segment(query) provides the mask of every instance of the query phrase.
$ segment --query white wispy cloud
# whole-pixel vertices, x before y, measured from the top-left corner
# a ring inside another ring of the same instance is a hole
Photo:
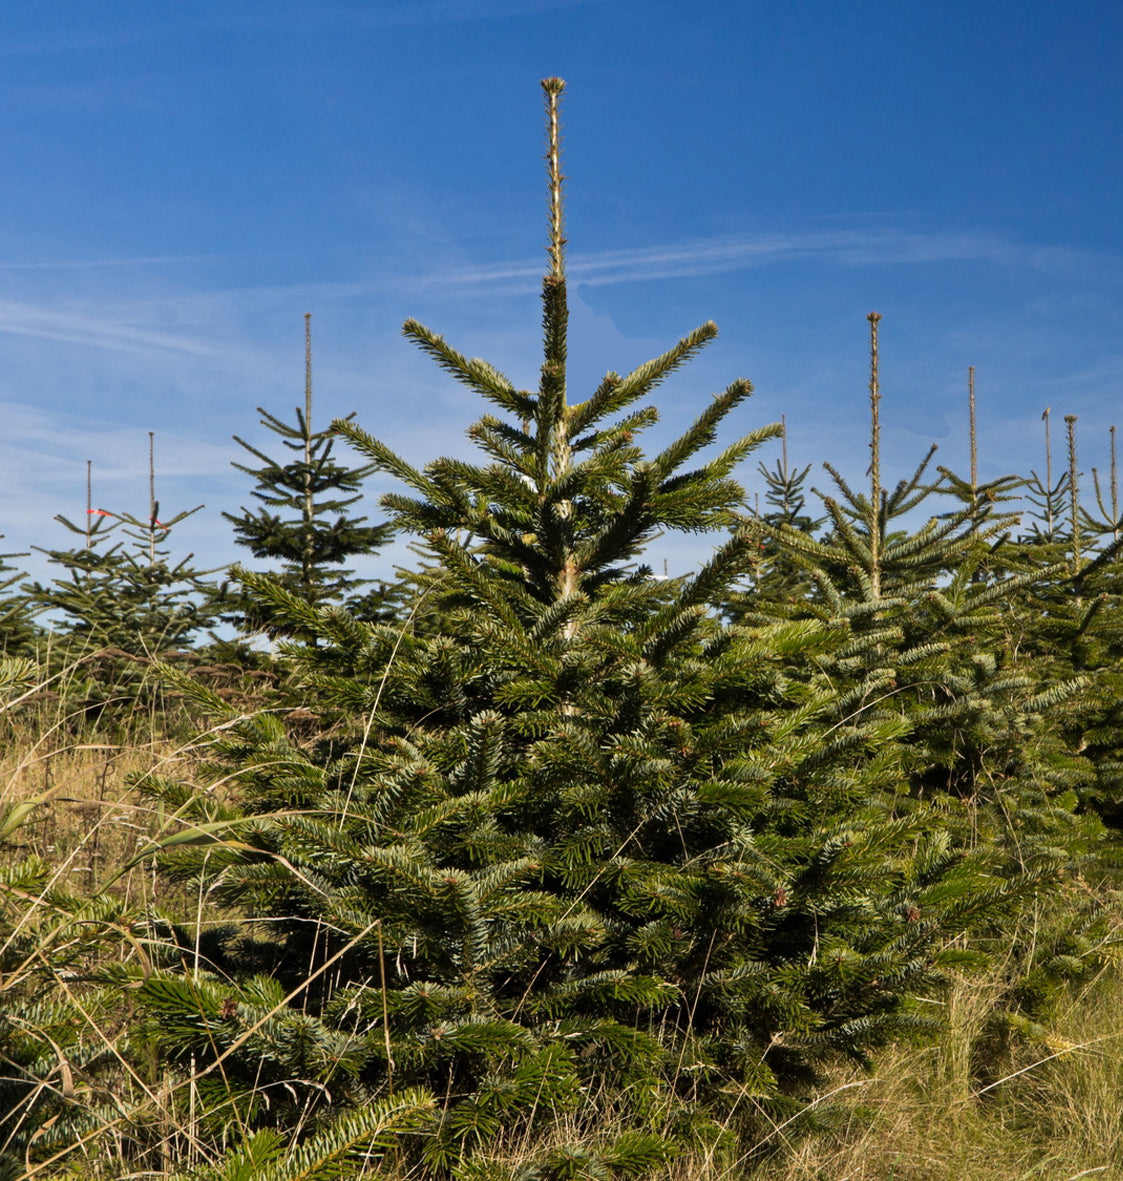
[[[66,311],[24,302],[0,300],[0,333],[92,346],[102,349],[134,352],[138,350],[187,353],[196,356],[216,356],[219,350],[207,340],[141,327],[120,317],[99,315],[86,310]]]
[[[54,292],[40,290],[29,298],[0,300],[0,334],[41,338],[117,351],[159,351],[203,357],[228,356],[231,345],[218,343],[213,328],[228,320],[238,306],[253,306],[259,314],[267,308],[291,307],[307,302],[383,300],[392,288],[408,299],[410,293],[486,289],[498,295],[524,295],[538,290],[543,272],[542,259],[532,256],[510,262],[486,262],[420,272],[380,273],[377,287],[366,280],[192,292],[182,287],[170,296],[163,292],[152,299],[116,299],[121,284],[105,287],[94,277],[89,293],[97,298],[59,300]],[[1080,252],[1061,246],[1029,249],[992,234],[948,231],[917,232],[887,229],[810,230],[730,236],[568,255],[567,268],[571,283],[601,286],[734,272],[807,260],[843,267],[917,265],[969,260],[1050,271],[1080,266]],[[27,259],[0,263],[0,272],[33,279],[35,273],[114,272],[215,261],[208,256],[173,255],[92,259]],[[175,330],[178,323],[206,327],[205,333]]]
[[[721,273],[806,259],[853,266],[935,263],[953,261],[987,261],[1004,264],[1031,262],[1031,253],[992,234],[961,232],[914,232],[891,230],[782,232],[714,238],[591,253],[576,252],[569,256],[567,268],[570,279],[593,286]],[[450,284],[463,287],[488,286],[506,293],[520,293],[535,289],[543,271],[542,262],[528,259],[505,264],[480,264],[422,277],[417,285]]]
[[[112,352],[140,355],[175,354],[232,364],[241,369],[272,366],[269,350],[252,326],[282,317],[296,325],[299,321],[293,309],[361,296],[371,289],[363,283],[313,283],[268,287],[192,288],[183,284],[171,284],[159,277],[140,295],[135,275],[114,276],[112,272],[150,263],[158,266],[164,259],[129,259],[28,261],[0,266],[32,281],[39,271],[49,278],[52,272],[87,272],[85,285],[62,292],[57,285],[26,283],[24,296],[0,299],[0,335],[57,341]],[[169,263],[188,261],[184,256],[171,256]]]

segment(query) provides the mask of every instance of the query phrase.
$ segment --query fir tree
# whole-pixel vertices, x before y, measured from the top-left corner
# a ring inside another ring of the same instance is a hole
[[[342,566],[352,556],[372,553],[388,541],[392,529],[387,525],[367,525],[365,517],[354,517],[347,511],[361,499],[361,483],[374,470],[371,464],[352,468],[340,464],[332,455],[337,428],[313,431],[312,418],[311,314],[305,315],[305,405],[295,409],[296,426],[287,424],[259,406],[262,424],[281,438],[282,445],[297,454],[287,463],[270,457],[236,435],[234,440],[261,463],[258,467],[236,463],[232,466],[256,479],[257,486],[252,494],[260,503],[256,509],[243,508],[238,515],[223,513],[233,524],[237,542],[257,557],[281,562],[276,585],[290,591],[309,604],[342,604],[364,581]],[[286,629],[275,614],[259,600],[255,611],[248,599],[238,598],[247,625],[283,635]],[[360,599],[364,610],[377,613],[383,606],[381,596],[368,594]]]
[[[1109,429],[1110,445],[1110,463],[1106,490],[1102,485],[1098,468],[1092,468],[1094,494],[1099,515],[1095,516],[1086,509],[1082,509],[1081,514],[1085,526],[1091,534],[1103,540],[1109,535],[1112,541],[1118,540],[1123,528],[1123,519],[1120,515],[1118,468],[1116,449],[1116,428],[1113,424]]]
[[[1021,597],[1020,610],[1009,619],[1009,635],[1038,684],[1049,687],[1079,679],[1083,691],[1050,715],[1050,729],[1075,754],[1056,762],[1051,777],[1117,828],[1123,820],[1123,776],[1117,752],[1123,739],[1123,679],[1119,668],[1123,657],[1122,538],[1116,528],[1097,477],[1093,484],[1099,515],[1094,517],[1081,505],[1081,474],[1078,460],[1076,416],[1065,415],[1067,466],[1055,485],[1058,494],[1046,518],[1034,520],[1032,529],[1000,553],[1011,570],[1030,570],[1039,575],[1030,590]],[[1113,433],[1110,496],[1116,497]]]
[[[143,518],[94,507],[91,499],[88,466],[86,524],[80,527],[60,513],[54,518],[70,532],[84,538],[84,546],[67,550],[43,550],[50,562],[67,572],[46,587],[36,582],[26,588],[31,600],[44,609],[62,612],[64,632],[84,641],[90,649],[110,647],[135,655],[153,655],[175,649],[210,622],[211,617],[201,605],[205,574],[191,566],[193,553],[173,562],[167,545],[174,527],[202,508],[201,504],[160,521],[160,505],[155,495],[154,436],[149,431],[149,511]],[[113,534],[120,530],[123,540],[112,541]]]
[[[812,465],[795,468],[789,464],[786,416],[781,418],[781,454],[771,469],[760,461],[757,469],[765,484],[765,511],[753,513],[765,523],[799,531],[813,538],[827,522],[827,516],[813,517],[808,514],[805,486]],[[760,596],[796,602],[815,591],[805,566],[791,560],[782,548],[771,545],[767,536],[758,540],[759,553],[750,574],[747,587],[734,592],[722,607],[731,619],[737,619]]]
[[[807,572],[815,591],[801,600],[762,600],[750,619],[816,619],[846,628],[853,640],[824,664],[840,690],[840,726],[855,717],[899,725],[900,756],[910,798],[928,798],[947,811],[959,841],[1005,851],[1007,869],[1017,877],[1038,858],[1074,867],[1102,855],[1103,827],[1080,815],[1074,788],[1087,783],[1094,771],[1069,729],[1056,723],[1080,702],[1086,680],[1072,662],[1043,674],[1024,630],[1036,610],[1040,619],[1030,629],[1067,630],[1066,616],[1040,616],[1040,596],[1069,581],[1071,562],[1027,563],[1010,537],[1018,517],[1001,509],[1015,486],[1011,477],[980,485],[974,464],[969,482],[942,468],[939,480],[926,481],[932,450],[911,477],[886,490],[880,482],[878,315],[870,314],[870,492],[855,490],[827,464],[837,492],[822,497],[834,528],[818,541],[783,524],[754,526]],[[914,528],[906,519],[937,493],[951,493],[961,505]],[[944,792],[956,803],[938,800]]]
[[[25,576],[18,568],[8,564],[8,559],[27,557],[26,553],[0,553],[0,631],[0,657],[17,657],[27,655],[33,648],[39,630],[35,623],[36,610],[25,594],[11,592],[20,585]]]
[[[320,741],[299,741],[276,712],[245,721],[229,713],[213,750],[242,797],[233,806],[167,782],[148,785],[209,837],[205,853],[177,852],[180,873],[206,875],[212,896],[279,920],[279,978],[315,977],[306,1006],[328,1027],[355,1030],[355,1076],[376,1096],[410,1084],[447,1096],[423,1154],[430,1167],[467,1176],[465,1161],[507,1130],[565,1117],[595,1134],[584,1095],[603,1094],[628,1132],[602,1149],[605,1160],[657,1123],[683,1140],[757,1135],[797,1112],[819,1064],[842,1054],[862,1061],[883,1040],[932,1023],[912,1002],[936,992],[969,930],[1015,910],[1053,865],[1013,870],[988,848],[957,848],[939,809],[909,796],[908,717],[870,707],[895,632],[881,616],[911,577],[928,583],[975,542],[938,523],[923,534],[943,550],[916,556],[884,524],[919,493],[919,477],[894,497],[853,498],[850,507],[878,536],[864,541],[844,507],[827,504],[838,539],[823,544],[777,525],[770,534],[806,563],[830,611],[723,626],[713,609],[757,560],[760,531],[739,528],[692,577],[661,584],[637,560],[649,540],[667,528],[723,535],[745,515],[735,467],[777,428],[756,429],[702,460],[722,421],[751,393],[748,381],[733,381],[670,446],[646,458],[636,438],[658,415],[641,400],[717,334],[708,323],[626,377],[610,373],[586,401],[569,402],[566,374],[567,318],[558,109],[563,83],[547,79],[550,266],[542,286],[544,354],[537,391],[519,390],[486,361],[470,360],[412,319],[403,330],[447,372],[496,407],[469,430],[487,462],[440,458],[418,470],[350,420],[334,424],[371,462],[407,488],[382,499],[396,526],[420,538],[433,560],[419,578],[423,597],[441,611],[441,632],[364,622],[316,606],[262,576],[244,575],[246,589],[289,630],[317,642],[285,644],[301,703],[316,702]],[[161,1008],[153,1035],[214,1063],[219,1019],[184,993]],[[853,611],[813,559],[849,562],[863,555]],[[652,1164],[671,1151],[670,1140],[651,1138],[639,1158]]]
[[[1046,407],[1041,416],[1044,426],[1045,448],[1045,474],[1044,479],[1033,469],[1026,483],[1026,498],[1030,506],[1030,533],[1025,539],[1031,537],[1036,541],[1047,543],[1063,535],[1064,507],[1070,493],[1068,472],[1065,468],[1054,481],[1051,430],[1051,407]]]

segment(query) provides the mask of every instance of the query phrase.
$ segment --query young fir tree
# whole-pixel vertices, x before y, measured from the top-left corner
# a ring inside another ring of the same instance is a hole
[[[9,593],[19,586],[25,576],[18,568],[8,564],[8,559],[26,557],[26,553],[0,553],[0,631],[0,658],[20,658],[30,653],[39,634],[35,621],[36,610],[23,593]]]
[[[262,464],[256,467],[234,462],[233,466],[257,479],[253,495],[260,505],[255,509],[243,508],[238,515],[223,513],[234,526],[236,541],[250,550],[254,557],[281,562],[281,571],[274,576],[276,584],[310,605],[343,604],[364,581],[342,566],[352,556],[373,553],[390,539],[391,526],[365,524],[366,518],[353,516],[347,511],[361,499],[361,483],[374,469],[373,464],[347,468],[331,455],[337,429],[312,430],[312,401],[311,315],[305,314],[305,406],[295,408],[296,426],[288,425],[259,406],[262,424],[280,437],[283,446],[296,454],[287,462],[272,458],[236,435],[234,440]],[[244,624],[276,634],[286,634],[286,626],[265,602],[234,593]],[[389,608],[386,587],[372,596],[369,592],[351,604],[376,615]]]
[[[1102,485],[1099,469],[1092,467],[1093,487],[1098,516],[1084,508],[1080,509],[1082,521],[1088,533],[1102,543],[1110,536],[1110,541],[1117,541],[1123,531],[1123,517],[1120,512],[1118,468],[1116,444],[1116,428],[1113,424],[1109,429],[1110,447],[1110,458],[1106,488]]]
[[[1026,484],[1026,498],[1029,504],[1030,536],[1039,541],[1051,542],[1059,535],[1063,535],[1065,518],[1065,506],[1070,496],[1068,467],[1063,468],[1060,475],[1054,480],[1051,429],[1051,407],[1046,407],[1041,416],[1044,426],[1045,448],[1045,477],[1039,476],[1036,470],[1032,470]]]
[[[909,796],[905,717],[866,708],[836,671],[888,644],[880,591],[856,617],[769,619],[725,627],[713,609],[756,560],[759,533],[741,529],[693,576],[667,586],[636,561],[648,541],[667,528],[723,535],[745,510],[735,466],[777,428],[758,429],[702,460],[720,424],[751,392],[747,381],[732,382],[679,438],[649,458],[637,438],[658,416],[642,399],[716,335],[708,323],[624,378],[611,372],[587,400],[571,403],[566,379],[567,315],[558,109],[563,83],[547,79],[550,265],[542,287],[544,354],[537,391],[518,390],[492,365],[468,358],[412,319],[403,330],[447,372],[495,407],[468,431],[486,460],[438,459],[418,470],[349,420],[334,427],[408,490],[382,499],[396,526],[420,538],[432,556],[421,591],[443,614],[440,634],[357,621],[250,574],[244,583],[289,628],[318,642],[287,645],[302,708],[320,711],[322,740],[300,743],[276,712],[247,721],[230,714],[215,743],[216,760],[241,793],[234,805],[172,783],[148,782],[209,843],[204,852],[178,851],[179,872],[203,875],[213,896],[270,919],[279,943],[271,976],[297,990],[306,1053],[297,1084],[292,1064],[243,1036],[262,1004],[247,973],[235,986],[154,974],[137,989],[148,1039],[217,1079],[218,1063],[254,1124],[253,1087],[289,1087],[301,1127],[331,1120],[323,1093],[338,1084],[371,1101],[411,1084],[439,1098],[440,1116],[417,1151],[429,1167],[458,1176],[504,1176],[501,1154],[514,1138],[563,1118],[596,1176],[653,1166],[678,1144],[751,1142],[799,1110],[819,1064],[843,1054],[859,1059],[897,1032],[933,1024],[913,999],[932,997],[975,924],[1013,911],[1047,870],[1013,871],[987,849],[956,849],[937,809]],[[831,513],[845,540],[856,532],[838,507]],[[543,1148],[542,1174],[567,1167]],[[888,545],[882,574],[907,557]],[[611,1110],[613,1133],[597,1127]]]
[[[869,493],[853,489],[828,465],[838,493],[823,498],[834,528],[820,541],[782,525],[756,527],[806,569],[816,591],[801,602],[762,601],[755,618],[818,619],[843,625],[854,638],[850,646],[826,664],[840,689],[841,725],[851,716],[898,721],[910,798],[930,799],[946,812],[961,842],[988,842],[1016,875],[1036,860],[1076,866],[1103,853],[1103,827],[1081,815],[1073,788],[1088,780],[1093,768],[1069,729],[1056,723],[1080,698],[1083,677],[1071,663],[1044,673],[1023,633],[1028,619],[1041,614],[1041,595],[1069,573],[1065,565],[1024,564],[1010,556],[1019,548],[1008,541],[1017,516],[999,509],[1013,487],[1008,478],[981,485],[973,464],[970,484],[944,472],[937,483],[924,482],[929,458],[891,491],[882,486],[879,429],[878,320],[874,313],[871,320],[871,453]],[[920,510],[934,492],[951,492],[961,506],[911,527],[905,515]]]
[[[1079,505],[1081,533],[1087,539],[1089,564],[1081,571],[1081,587],[1094,612],[1079,632],[1080,641],[1074,653],[1083,674],[1090,677],[1087,712],[1081,720],[1080,739],[1096,767],[1096,783],[1084,791],[1083,796],[1115,829],[1123,828],[1123,765],[1118,754],[1123,748],[1123,562],[1120,557],[1123,522],[1120,509],[1115,425],[1110,428],[1109,463],[1106,482],[1102,482],[1097,468],[1091,468],[1095,513]]]
[[[925,486],[922,468],[891,492],[879,486],[877,320],[871,318],[871,493],[863,496],[837,477],[836,528],[816,544],[794,530],[773,527],[767,539],[772,549],[803,565],[817,589],[800,602],[761,593],[754,619],[820,619],[846,628],[850,643],[824,657],[820,666],[838,691],[837,738],[843,738],[856,719],[897,728],[895,742],[882,747],[882,760],[897,751],[896,775],[885,777],[896,814],[907,815],[918,799],[941,815],[959,848],[989,847],[996,872],[1012,882],[1052,873],[1063,892],[1062,923],[1048,922],[1006,964],[1007,992],[995,1005],[994,1027],[1028,1031],[1075,976],[1090,980],[1104,967],[1096,943],[1111,942],[1110,918],[1087,885],[1109,882],[1119,852],[1088,803],[1106,816],[1109,791],[1118,799],[1118,716],[1119,686],[1106,684],[1106,673],[1064,656],[1090,644],[1071,635],[1089,622],[1050,605],[1071,575],[1069,560],[1020,562],[1010,535],[1014,521],[1000,510],[1017,484],[1007,477],[984,485],[978,479],[974,444],[970,482],[940,468],[942,480]],[[911,493],[919,510],[929,495],[944,492],[956,497],[961,506],[919,525],[901,517]],[[1007,939],[1012,928],[1006,922],[991,935]],[[1053,637],[1041,646],[1034,639],[1047,630]]]
[[[209,590],[204,580],[207,574],[192,567],[193,553],[173,561],[167,545],[174,527],[204,506],[182,511],[163,520],[155,493],[154,437],[149,431],[149,510],[144,518],[94,507],[91,496],[90,468],[88,464],[86,523],[81,527],[59,513],[55,518],[71,533],[82,537],[83,545],[71,549],[43,550],[51,563],[64,571],[47,586],[35,581],[24,588],[30,602],[42,610],[60,614],[59,632],[80,646],[70,651],[70,658],[106,650],[134,657],[163,655],[189,645],[194,635],[211,624],[215,617],[205,604]]]
[[[781,417],[781,454],[772,467],[760,462],[757,469],[765,484],[765,511],[754,510],[754,514],[767,524],[790,528],[814,537],[829,519],[825,515],[816,518],[809,515],[805,487],[811,464],[798,469],[789,464],[786,415]],[[722,608],[730,618],[737,619],[759,596],[797,602],[815,591],[804,565],[790,560],[784,550],[770,545],[766,537],[758,541],[759,553],[744,588],[736,589]]]
[[[1044,513],[1032,495],[1028,498],[1035,511],[1031,529],[1000,553],[1011,569],[1036,571],[1040,575],[1009,622],[1010,638],[1043,686],[1079,679],[1083,684],[1082,693],[1051,714],[1050,725],[1080,756],[1056,768],[1066,787],[1117,828],[1123,820],[1123,773],[1118,756],[1123,733],[1123,674],[1123,599],[1121,595],[1123,539],[1113,519],[1115,505],[1109,510],[1097,475],[1093,484],[1099,515],[1090,514],[1081,503],[1082,479],[1078,461],[1076,416],[1065,416],[1067,464],[1055,486],[1063,495],[1063,503],[1053,503]],[[1117,502],[1113,434],[1110,496]]]
[[[800,469],[794,468],[789,464],[786,416],[781,417],[781,454],[774,467],[770,469],[763,462],[758,465],[758,470],[766,484],[765,502],[768,508],[761,516],[767,522],[785,525],[813,535],[826,523],[827,517],[814,518],[807,514],[807,505],[804,487],[811,465],[807,465]]]

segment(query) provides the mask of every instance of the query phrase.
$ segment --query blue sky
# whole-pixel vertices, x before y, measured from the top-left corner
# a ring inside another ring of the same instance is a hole
[[[176,536],[208,566],[238,556],[219,513],[249,502],[250,481],[232,469],[234,432],[277,451],[257,422],[258,404],[286,419],[303,399],[303,313],[313,313],[317,418],[347,413],[417,462],[457,449],[480,407],[398,335],[412,315],[528,386],[536,381],[546,199],[539,78],[564,76],[571,327],[571,398],[581,399],[606,369],[630,369],[706,319],[718,322],[721,338],[659,393],[666,431],[685,425],[712,392],[745,375],[758,391],[730,431],[788,418],[793,461],[832,461],[857,479],[866,465],[867,311],[881,311],[883,418],[888,475],[909,471],[931,441],[944,464],[966,468],[966,367],[976,365],[983,476],[1042,466],[1041,410],[1079,414],[1082,467],[1106,466],[1108,425],[1123,421],[1123,153],[1123,6],[1094,0],[874,4],[856,0],[684,4],[654,0],[382,0],[292,3],[9,0],[0,52],[0,445],[6,549],[70,544],[53,515],[83,516],[87,458],[99,506],[142,514],[147,502],[147,431],[156,431],[159,496],[167,512],[206,502]],[[651,555],[681,569],[697,555],[696,544],[664,538]]]

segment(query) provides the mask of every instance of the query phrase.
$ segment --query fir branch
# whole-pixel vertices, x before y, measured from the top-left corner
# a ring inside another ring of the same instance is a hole
[[[481,358],[469,360],[446,343],[444,338],[412,319],[407,319],[403,325],[402,334],[413,341],[436,362],[441,369],[482,396],[521,418],[534,417],[536,400],[531,395],[517,391],[505,376]],[[341,424],[332,424],[343,434]]]

